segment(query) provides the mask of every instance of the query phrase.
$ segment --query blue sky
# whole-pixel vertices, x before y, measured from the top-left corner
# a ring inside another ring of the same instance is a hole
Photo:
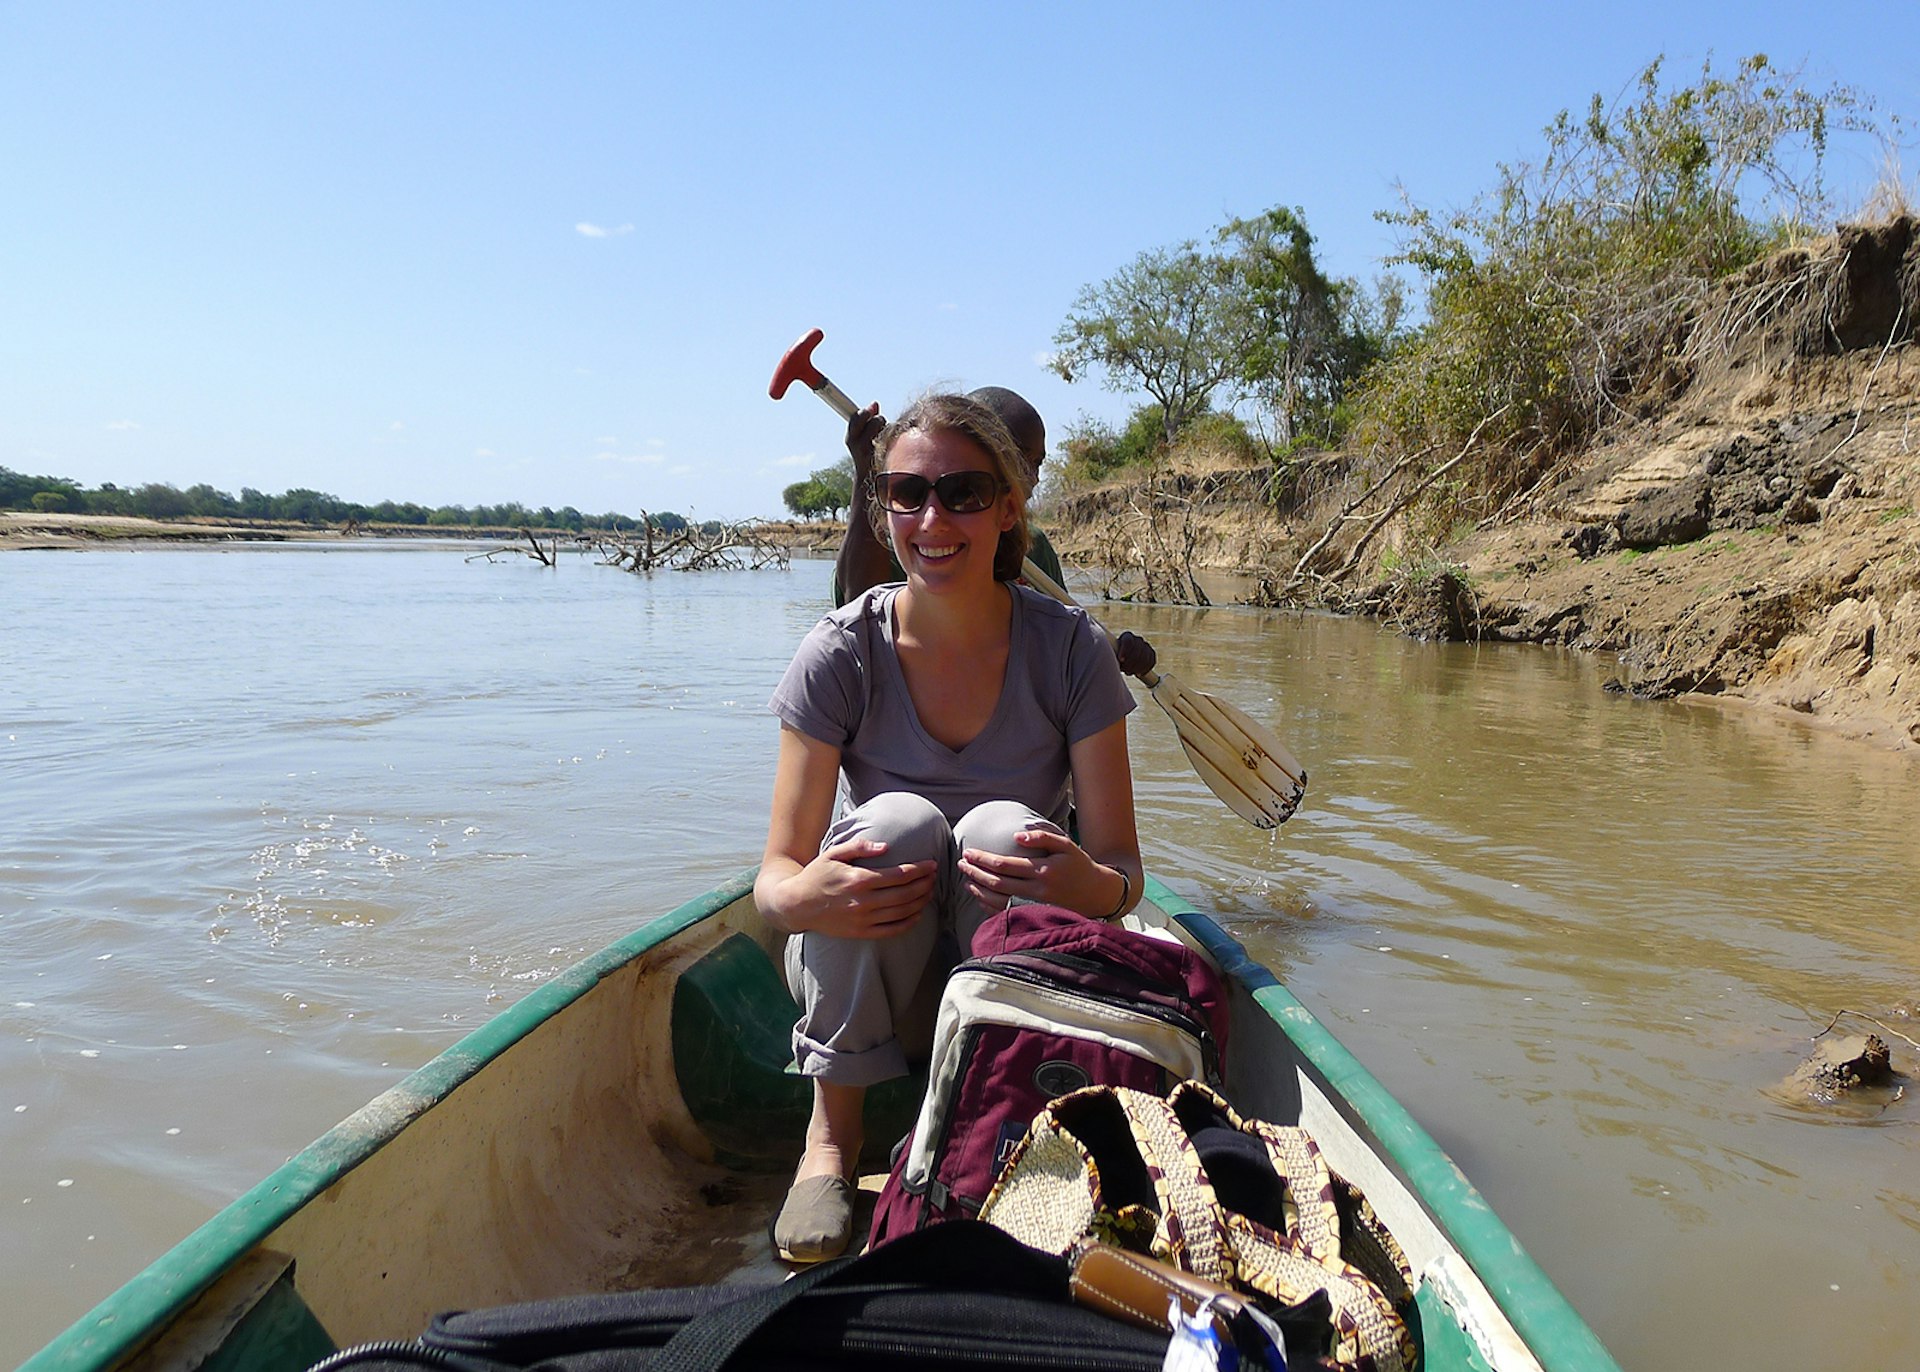
[[[1663,51],[1676,75],[1761,50],[1817,85],[1843,80],[1911,118],[1920,114],[1920,5],[1886,2],[1835,12],[1802,3],[1545,5],[1047,4],[380,4],[0,3],[0,466],[81,480],[321,489],[352,500],[530,504],[731,518],[779,512],[781,487],[839,455],[840,423],[800,389],[776,405],[765,390],[779,353],[812,325],[827,331],[817,361],[843,389],[891,408],[931,384],[1008,384],[1033,398],[1057,434],[1079,412],[1118,419],[1131,402],[1086,381],[1069,388],[1038,365],[1077,291],[1137,254],[1282,202],[1303,208],[1331,271],[1371,278],[1394,239],[1374,218],[1402,184],[1423,205],[1458,206],[1492,184],[1497,162],[1530,157],[1555,112],[1616,91]],[[1842,144],[1829,168],[1840,201],[1857,200],[1881,172],[1876,148]]]

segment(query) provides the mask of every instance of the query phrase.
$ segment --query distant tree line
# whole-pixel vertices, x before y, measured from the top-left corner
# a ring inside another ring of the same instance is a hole
[[[619,513],[585,514],[571,506],[530,508],[519,502],[477,506],[445,505],[431,507],[411,502],[384,501],[369,506],[326,493],[298,487],[273,496],[244,486],[238,498],[202,482],[182,490],[170,484],[152,483],[124,488],[108,482],[90,489],[66,478],[28,475],[0,466],[0,509],[132,516],[163,520],[196,518],[291,522],[316,526],[348,524],[424,527],[523,527],[580,532],[620,532],[639,528],[641,520]],[[665,511],[644,516],[650,526],[670,533],[686,529],[688,521],[680,514]]]

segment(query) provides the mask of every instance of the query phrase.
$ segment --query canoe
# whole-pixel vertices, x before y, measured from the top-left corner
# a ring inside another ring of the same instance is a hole
[[[27,1362],[22,1372],[188,1369],[294,1372],[342,1346],[417,1336],[436,1312],[571,1294],[721,1281],[776,1282],[786,1271],[770,1254],[765,1228],[789,1177],[811,1100],[808,1085],[788,1069],[794,1011],[773,957],[777,937],[753,909],[751,870],[648,924],[541,987],[350,1116],[174,1247]],[[1243,1113],[1308,1128],[1335,1169],[1359,1185],[1402,1246],[1414,1273],[1423,1366],[1431,1372],[1600,1372],[1617,1364],[1452,1161],[1326,1029],[1215,922],[1151,877],[1134,921],[1166,930],[1204,951],[1227,977],[1232,1020],[1226,1094]],[[886,1146],[912,1118],[916,1086],[870,1092],[868,1138]]]

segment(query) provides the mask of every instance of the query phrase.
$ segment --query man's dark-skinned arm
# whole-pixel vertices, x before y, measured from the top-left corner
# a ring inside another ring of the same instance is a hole
[[[847,526],[837,558],[834,582],[836,605],[844,604],[876,585],[884,583],[894,577],[892,554],[875,532],[868,514],[867,493],[873,462],[875,441],[884,426],[877,402],[854,415],[848,422],[846,445],[853,464],[853,491],[849,508]]]

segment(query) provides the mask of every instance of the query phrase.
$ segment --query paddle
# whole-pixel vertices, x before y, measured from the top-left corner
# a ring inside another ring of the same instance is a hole
[[[1304,795],[1307,774],[1301,765],[1271,731],[1228,702],[1185,686],[1170,674],[1150,670],[1139,675],[1153,697],[1174,724],[1181,744],[1196,772],[1219,799],[1248,822],[1259,828],[1275,828],[1294,813]],[[1070,594],[1028,560],[1022,574],[1030,585],[1067,605],[1078,605]],[[1094,620],[1111,641],[1112,633]]]
[[[1182,747],[1199,777],[1225,805],[1256,828],[1275,828],[1295,812],[1305,792],[1306,772],[1271,731],[1226,701],[1186,687],[1170,674],[1149,671],[1140,678],[1174,725]],[[782,399],[794,381],[802,381],[844,420],[851,420],[860,408],[817,369],[811,357],[824,332],[815,327],[782,356],[768,388],[771,399]],[[1067,591],[1027,559],[1022,574],[1030,585],[1067,605],[1077,605]]]

